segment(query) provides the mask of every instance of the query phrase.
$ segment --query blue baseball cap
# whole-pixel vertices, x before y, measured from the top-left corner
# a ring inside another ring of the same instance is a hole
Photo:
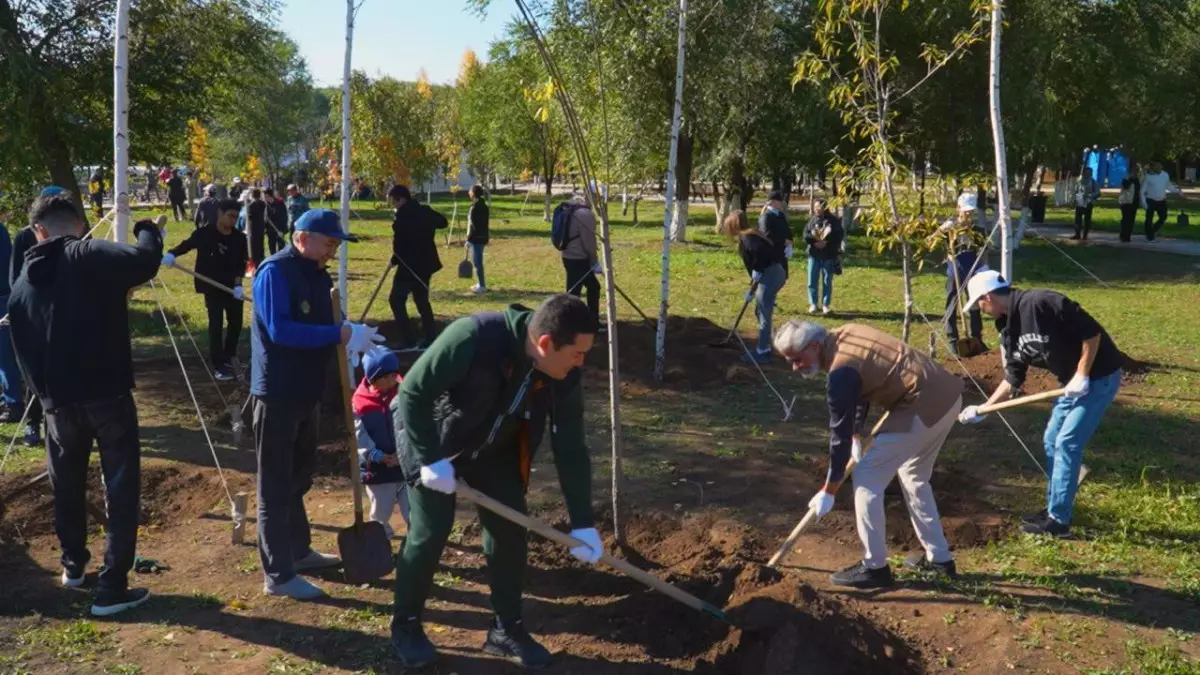
[[[322,235],[345,241],[356,242],[357,238],[345,232],[342,228],[339,215],[335,211],[328,209],[316,209],[305,212],[295,223],[293,228],[298,232],[308,232]]]
[[[54,185],[45,187],[40,193],[38,197],[51,197],[67,192],[64,188]]]
[[[400,368],[399,360],[394,353],[386,349],[369,350],[364,357],[363,361],[364,373],[368,381],[372,382],[382,376],[399,372]]]

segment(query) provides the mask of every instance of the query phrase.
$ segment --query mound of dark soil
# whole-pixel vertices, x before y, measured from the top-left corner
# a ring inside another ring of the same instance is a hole
[[[586,625],[571,626],[571,632],[607,634],[618,642],[642,645],[655,660],[683,660],[695,664],[694,672],[716,675],[792,675],[798,673],[922,673],[920,655],[899,636],[879,627],[855,611],[826,596],[788,572],[770,569],[763,564],[770,554],[762,539],[750,528],[707,512],[681,520],[656,512],[634,516],[627,525],[628,547],[622,555],[666,580],[724,609],[732,622],[728,624],[684,606],[637,583],[617,577],[603,587],[547,589],[542,578],[531,583],[530,590],[536,594],[583,593],[624,596],[619,600],[589,606]],[[566,550],[538,539],[532,542],[532,561],[535,566],[549,571],[573,564]]]
[[[994,348],[986,353],[963,360],[972,376],[990,393],[1005,377],[1005,371],[998,348]],[[1047,371],[1039,368],[1029,368],[1023,389],[1024,393],[1029,394],[1052,390],[1061,387],[1056,378]],[[1153,369],[1153,364],[1136,360],[1122,353],[1123,385],[1139,384],[1145,381],[1147,374]],[[976,391],[968,378],[964,377],[967,392],[972,393]],[[956,370],[956,366],[950,365],[952,373]]]

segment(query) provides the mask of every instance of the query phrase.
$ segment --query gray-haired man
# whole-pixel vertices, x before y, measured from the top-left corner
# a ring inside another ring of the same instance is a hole
[[[794,369],[809,378],[828,371],[827,387],[830,422],[830,464],[825,485],[808,503],[820,519],[830,511],[852,455],[857,462],[853,477],[857,529],[865,551],[863,560],[831,576],[835,585],[862,588],[884,588],[895,583],[888,563],[885,530],[884,489],[898,474],[915,531],[926,553],[908,560],[908,565],[953,577],[957,575],[929,482],[937,456],[961,408],[962,382],[921,353],[888,334],[861,324],[848,324],[830,331],[813,322],[790,321],[777,331],[773,345]],[[860,438],[870,404],[884,407],[886,414],[870,452],[863,454]]]

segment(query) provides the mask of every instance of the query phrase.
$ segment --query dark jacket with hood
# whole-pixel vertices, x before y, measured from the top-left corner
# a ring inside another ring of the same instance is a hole
[[[277,232],[279,237],[284,237],[288,234],[289,228],[289,216],[286,203],[283,199],[277,197],[271,201],[267,201],[266,219],[269,221],[267,231],[269,235],[275,236]]]
[[[168,251],[173,255],[180,256],[194,250],[197,251],[195,271],[229,287],[239,286],[244,274],[248,258],[247,243],[245,235],[233,228],[228,234],[222,234],[216,226],[195,229],[186,241]],[[195,283],[195,291],[202,294],[209,293],[227,294],[196,278]]]
[[[194,221],[197,228],[208,226],[215,227],[219,214],[219,202],[216,198],[210,197],[206,197],[198,203],[195,215]]]
[[[396,260],[398,277],[415,277],[426,283],[431,276],[442,268],[435,239],[435,231],[449,226],[444,216],[435,210],[418,202],[412,198],[408,198],[403,205],[396,209],[393,225],[393,254]]]
[[[562,381],[554,380],[538,372],[526,351],[527,328],[533,311],[514,304],[504,312],[486,312],[459,319],[448,326],[408,372],[391,406],[397,435],[397,451],[406,476],[416,478],[421,467],[451,457],[459,474],[490,471],[515,463],[527,481],[533,456],[549,426],[554,459],[573,528],[592,527],[590,458],[585,440],[583,420],[584,404],[580,370],[576,369]]]
[[[783,254],[765,234],[755,230],[747,230],[740,234],[738,240],[738,250],[748,274],[755,272],[762,273],[775,264],[783,265],[786,259]]]
[[[23,271],[13,287],[8,307],[16,356],[25,378],[48,411],[65,405],[89,402],[128,394],[134,387],[128,316],[128,292],[155,277],[162,258],[162,237],[153,223],[141,222],[134,227],[136,246],[95,239],[83,241],[73,236],[57,237],[41,242],[28,251]]]
[[[768,206],[759,217],[758,229],[772,241],[780,257],[784,259],[783,266],[786,272],[788,267],[785,253],[787,244],[793,237],[786,212]]]

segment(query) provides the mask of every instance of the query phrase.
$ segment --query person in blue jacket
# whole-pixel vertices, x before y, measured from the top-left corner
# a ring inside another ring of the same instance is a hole
[[[296,573],[340,564],[338,557],[313,550],[304,497],[311,486],[316,457],[319,404],[325,390],[326,378],[339,344],[346,343],[348,352],[361,354],[382,339],[374,328],[349,322],[334,314],[330,292],[334,284],[325,266],[336,256],[342,242],[355,240],[342,229],[338,215],[329,209],[309,211],[297,221],[292,244],[263,261],[253,281],[253,318],[251,323],[253,424],[257,458],[258,535],[265,594],[307,600],[323,596],[323,591]]]
[[[360,463],[361,479],[369,495],[371,506],[369,519],[381,523],[390,539],[395,535],[389,523],[392,512],[398,508],[406,524],[409,517],[408,488],[396,454],[395,431],[390,406],[396,395],[401,378],[399,360],[391,350],[382,347],[371,350],[363,359],[364,377],[352,397],[352,402]]]

